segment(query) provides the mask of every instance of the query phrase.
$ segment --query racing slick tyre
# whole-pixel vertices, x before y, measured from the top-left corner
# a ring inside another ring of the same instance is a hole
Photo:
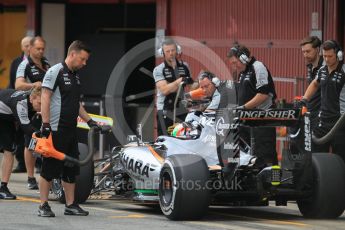
[[[166,159],[160,172],[159,189],[159,203],[162,211],[166,217],[172,220],[199,219],[207,212],[210,200],[210,191],[207,186],[207,182],[209,178],[209,172],[208,167],[204,159],[198,155],[186,154],[171,155]]]
[[[303,216],[307,218],[337,218],[342,214],[345,208],[345,165],[342,159],[337,154],[321,153],[313,153],[312,157],[313,177],[311,197],[297,200],[298,207]]]
[[[90,194],[93,187],[94,171],[94,165],[92,159],[91,161],[87,163],[87,164],[80,167],[80,175],[76,177],[75,200],[78,203],[84,203],[88,198]],[[62,185],[60,179],[54,179],[52,183],[52,192],[55,196],[58,201],[62,203],[65,203],[65,196]],[[79,158],[81,160],[85,159],[88,153],[88,149],[87,145],[82,143],[78,143],[79,153],[80,153]]]
[[[78,177],[77,175],[76,181],[75,196],[75,200],[79,203],[84,203],[88,198],[90,194],[93,187],[94,175],[94,164],[93,160],[90,160],[87,164],[80,167],[80,173]],[[88,154],[88,146],[85,144],[80,143],[78,144],[79,152],[80,152],[79,159],[82,160],[86,158]]]

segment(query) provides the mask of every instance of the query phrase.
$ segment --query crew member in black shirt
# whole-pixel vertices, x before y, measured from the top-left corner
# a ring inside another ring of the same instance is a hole
[[[55,65],[48,70],[44,78],[42,85],[42,123],[41,132],[44,137],[52,136],[54,146],[57,150],[75,158],[79,157],[77,134],[77,119],[78,115],[91,126],[98,126],[96,122],[91,119],[80,102],[80,83],[77,71],[85,66],[90,54],[90,50],[82,41],[75,41],[69,46],[67,56],[64,62]],[[66,203],[64,215],[74,215],[85,216],[90,213],[81,208],[76,202],[74,198],[75,184],[76,177],[79,173],[79,166],[75,165],[71,167],[67,166],[61,161],[51,158],[43,158],[41,174],[40,175],[40,193],[41,205],[39,206],[38,215],[42,217],[53,217],[56,215],[52,211],[48,203],[48,197],[52,179],[61,177],[66,199]]]
[[[324,64],[323,58],[320,54],[320,50],[322,42],[317,36],[310,36],[312,37],[307,37],[303,39],[300,43],[301,49],[304,57],[307,64],[307,81],[309,85],[315,78],[318,71]],[[307,104],[307,108],[310,113],[311,126],[312,130],[317,126],[318,122],[318,116],[320,111],[321,99],[321,93],[320,86],[313,96],[312,96]]]
[[[236,68],[239,75],[239,81],[237,87],[237,92],[239,109],[261,109],[266,110],[274,107],[275,105],[276,94],[274,84],[270,72],[262,62],[256,60],[255,57],[251,56],[249,49],[242,45],[236,45],[230,49],[228,55],[230,63],[236,63]],[[255,140],[255,144],[254,153],[257,157],[255,163],[259,167],[269,164],[277,164],[276,141],[276,133],[275,128],[267,127],[261,127],[259,128],[253,128],[253,132]],[[249,127],[240,127],[240,136],[247,144],[251,144],[250,139],[251,136]]]
[[[302,101],[309,101],[320,86],[321,90],[321,105],[318,125],[314,130],[314,135],[320,138],[327,134],[335,124],[340,117],[345,111],[345,66],[343,63],[343,53],[338,43],[333,40],[327,40],[322,45],[323,58],[326,65],[320,68],[316,77],[309,86],[303,97]],[[345,161],[345,129],[339,129],[335,136],[335,138],[328,143],[321,145],[312,144],[312,152],[332,152],[340,155]]]
[[[28,58],[22,61],[18,67],[16,76],[15,87],[18,90],[28,90],[35,86],[41,86],[42,81],[44,76],[46,72],[50,67],[50,66],[47,60],[44,56],[45,46],[45,40],[41,37],[38,36],[31,39],[30,44],[30,49]]]
[[[178,89],[181,82],[188,84],[192,84],[193,82],[189,68],[188,64],[183,61],[177,59],[178,55],[181,55],[181,47],[173,40],[167,37],[163,42],[161,47],[159,51],[164,58],[164,62],[154,68],[153,73],[154,79],[156,84],[157,92],[157,98],[156,102],[157,112],[157,131],[158,135],[167,135],[167,128],[173,125],[173,112],[174,104]],[[184,121],[187,114],[187,111],[181,106],[177,112],[178,117],[178,121]]]
[[[13,89],[0,90],[0,152],[4,153],[2,165],[2,169],[0,193],[0,199],[16,199],[16,196],[11,193],[8,188],[7,185],[9,181],[13,165],[14,159],[13,153],[15,141],[15,122],[18,122],[26,135],[31,136],[35,129],[31,122],[31,119],[35,113],[41,111],[41,91],[40,86],[29,91],[16,91]]]
[[[45,45],[45,41],[42,37],[36,36],[30,40],[30,48],[29,55],[26,59],[22,61],[17,70],[17,74],[16,78],[15,87],[18,90],[29,90],[35,86],[41,86],[42,81],[44,76],[46,72],[50,66],[47,60],[44,56]],[[38,185],[34,176],[34,170],[36,159],[33,155],[31,151],[28,150],[28,146],[31,140],[31,136],[24,136],[25,142],[25,148],[24,152],[25,162],[26,167],[28,176],[27,185],[29,189],[38,189]],[[39,129],[41,125],[41,120],[39,116],[34,118],[33,123],[36,128]]]
[[[10,71],[10,79],[8,87],[10,89],[15,89],[15,84],[17,71],[18,67],[23,60],[27,59],[28,55],[29,57],[30,43],[32,37],[28,36],[25,36],[21,41],[21,46],[22,54],[18,57],[13,60],[11,64]]]
[[[16,75],[18,67],[22,61],[26,59],[29,55],[30,44],[30,40],[33,38],[29,36],[25,36],[21,41],[21,46],[22,54],[18,57],[13,60],[10,67],[10,76],[8,88],[11,89],[15,89],[15,85]],[[15,153],[16,159],[18,163],[16,167],[12,172],[15,173],[26,172],[26,169],[24,157],[24,134],[20,127],[16,127],[16,138],[15,136],[16,142],[16,148]]]

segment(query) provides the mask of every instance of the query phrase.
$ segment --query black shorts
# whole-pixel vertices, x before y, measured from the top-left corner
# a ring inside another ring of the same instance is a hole
[[[15,136],[16,130],[14,121],[4,120],[6,119],[0,119],[0,152],[4,152],[2,151],[5,150],[10,152],[14,152],[15,148]]]
[[[65,166],[64,162],[53,158],[43,158],[42,167],[40,175],[48,181],[52,179],[57,179],[62,178],[65,182],[69,182],[67,178],[72,178],[72,182],[74,177],[80,174],[80,166],[74,165],[71,167]],[[78,159],[79,157],[78,145],[76,129],[68,129],[70,130],[65,130],[54,132],[52,132],[53,142],[55,149],[67,155]]]

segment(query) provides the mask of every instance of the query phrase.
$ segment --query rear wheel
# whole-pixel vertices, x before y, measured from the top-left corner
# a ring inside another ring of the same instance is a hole
[[[88,198],[90,194],[93,187],[94,169],[94,165],[92,159],[91,161],[87,163],[87,164],[80,167],[80,175],[76,177],[75,200],[78,203],[84,203]],[[60,179],[54,179],[52,183],[52,192],[57,200],[61,202],[61,203],[65,203],[65,196],[63,188]],[[82,143],[78,143],[79,152],[80,154],[78,159],[82,160],[86,158],[88,153],[88,146]]]
[[[312,188],[313,190],[310,198],[302,199],[297,201],[299,209],[303,216],[309,218],[337,218],[342,214],[345,208],[345,165],[342,159],[337,154],[321,153],[315,153],[312,155],[313,177]]]
[[[159,191],[159,201],[161,209],[165,216],[172,220],[195,219],[201,218],[207,211],[209,204],[210,196],[210,192],[206,185],[209,178],[209,173],[207,165],[204,159],[198,155],[184,154],[177,155],[169,156],[165,161],[160,174]]]

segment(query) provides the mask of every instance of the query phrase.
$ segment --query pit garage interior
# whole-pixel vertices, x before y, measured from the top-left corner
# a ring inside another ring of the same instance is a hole
[[[306,87],[306,70],[299,43],[302,38],[309,35],[318,35],[322,40],[336,39],[344,48],[345,2],[341,0],[239,0],[187,0],[66,0],[62,1],[34,0],[0,0],[0,83],[0,88],[5,88],[8,83],[10,62],[20,54],[20,39],[26,35],[42,35],[47,42],[46,56],[52,65],[64,59],[67,48],[71,41],[78,39],[87,41],[93,50],[87,67],[80,72],[83,88],[83,99],[89,112],[97,114],[105,114],[104,101],[108,80],[117,63],[127,52],[140,43],[159,36],[179,36],[192,39],[205,45],[216,53],[228,67],[229,77],[224,71],[215,70],[221,79],[235,78],[236,74],[226,60],[226,53],[233,44],[242,43],[249,47],[254,55],[268,66],[274,78],[278,97],[282,101],[291,102],[296,95],[301,95]],[[144,140],[152,140],[154,136],[154,84],[152,73],[154,66],[162,60],[155,57],[155,48],[152,48],[152,56],[144,60],[132,71],[118,77],[125,80],[124,85],[115,95],[123,101],[123,107],[116,107],[116,111],[122,109],[129,127],[128,132],[134,133],[137,125],[144,117],[143,131]],[[201,60],[192,55],[189,47],[182,47],[184,52],[190,54],[182,57],[190,64],[194,80],[201,69],[207,67],[207,60]],[[114,138],[106,141],[106,146],[112,146],[118,141]],[[81,138],[86,140],[86,132],[81,131]],[[152,43],[152,47],[158,46]]]

